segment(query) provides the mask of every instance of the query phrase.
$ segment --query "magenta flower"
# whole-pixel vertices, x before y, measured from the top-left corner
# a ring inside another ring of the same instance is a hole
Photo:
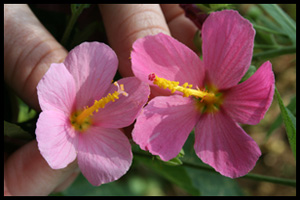
[[[253,168],[261,153],[259,148],[255,141],[240,127],[239,123],[253,125],[259,123],[268,109],[273,99],[274,87],[274,76],[270,61],[265,62],[246,82],[238,84],[250,65],[251,62],[255,32],[250,22],[239,15],[237,11],[228,10],[211,13],[202,26],[203,54],[203,61],[190,49],[170,36],[159,34],[142,38],[136,41],[133,46],[133,51],[131,55],[133,72],[139,79],[150,84],[156,95],[161,94],[170,96],[157,96],[151,100],[138,117],[133,132],[133,139],[141,148],[161,157],[165,162],[177,156],[184,144],[190,132],[195,128],[195,141],[194,148],[197,155],[204,162],[208,164],[223,175],[233,178],[245,175]]]
[[[119,128],[130,125],[135,119],[148,99],[149,92],[149,86],[134,77],[125,78],[111,84],[117,69],[118,63],[117,57],[113,50],[105,44],[96,42],[85,42],[71,50],[63,63],[52,64],[37,86],[39,103],[42,111],[37,122],[36,134],[39,150],[52,169],[58,169],[64,168],[77,158],[78,164],[81,171],[91,184],[98,185],[116,180],[126,173],[130,166],[132,161],[132,157],[131,146],[128,139]]]

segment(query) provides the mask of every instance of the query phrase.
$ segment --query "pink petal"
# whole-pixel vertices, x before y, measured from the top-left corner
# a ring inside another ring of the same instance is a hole
[[[160,156],[162,160],[167,161],[177,156],[186,140],[190,132],[191,132],[199,118],[200,114],[196,109],[193,101],[191,98],[187,98],[177,95],[171,95],[173,96],[161,97],[163,96],[156,97],[150,101],[143,111],[138,117],[132,132],[133,140],[144,150],[149,150],[150,153]]]
[[[138,114],[140,114],[142,107],[147,103],[149,94],[150,94],[150,90],[149,85],[145,83],[134,77],[127,78],[119,79],[118,84],[123,84],[126,92],[129,93],[127,97],[121,94],[118,99],[114,100],[116,101],[107,103],[104,108],[95,113],[93,119],[93,123],[99,126],[106,128],[120,128],[128,126],[133,123],[136,118]],[[117,90],[116,86],[112,84],[108,92],[112,93]]]
[[[92,127],[85,132],[86,133],[80,135],[79,145],[78,150],[78,164],[80,169],[83,174],[88,180],[92,185],[98,186],[105,183],[111,182],[118,179],[125,174],[128,170],[130,166],[132,161],[132,157],[131,146],[127,138],[120,130],[116,129],[106,129],[98,127]]]
[[[196,153],[201,160],[211,166],[217,171],[223,175],[232,178],[243,176],[252,170],[261,154],[259,147],[253,139],[235,122],[221,109],[219,112],[202,115],[195,129],[195,146],[194,146]]]
[[[76,152],[75,147],[76,149],[77,138],[74,129],[71,127],[68,116],[63,113],[58,111],[46,110],[41,113],[37,122],[36,134],[36,138],[38,143],[38,147],[42,155],[48,163],[52,169],[60,169],[66,167],[70,163],[75,160],[76,156]]]
[[[63,111],[68,116],[72,111],[74,105],[76,92],[75,94],[75,83],[73,78],[65,67],[63,63],[57,64],[53,63],[38,84],[37,88],[37,92],[40,106],[42,110],[52,110]]]
[[[211,13],[204,23],[202,30],[202,35],[203,45],[202,43],[203,59],[207,75],[207,81],[214,85],[219,89],[229,88],[237,84],[241,79],[249,67],[251,62],[255,32],[250,22],[242,17],[237,11],[229,10],[225,10],[223,11]]]
[[[264,116],[269,107],[272,102],[274,93],[274,89],[275,81],[271,63],[267,61],[246,81],[231,88],[224,94],[225,96],[223,105],[222,105],[224,109],[233,119],[239,123],[250,124],[254,125],[258,123]]]
[[[111,84],[116,72],[118,64],[118,60],[116,54],[110,47],[103,43],[95,42],[84,42],[70,51],[64,62],[67,68],[75,79],[77,95],[76,97],[77,101],[76,105],[78,109],[82,109],[86,106],[91,106],[94,102],[94,100],[100,99],[104,95]]]
[[[154,73],[158,76],[170,80],[175,81],[179,81],[181,85],[187,82],[195,86],[202,87],[203,85],[204,74],[204,70],[202,62],[197,55],[190,49],[186,46],[175,39],[169,36],[162,33],[158,34],[153,36],[147,36],[143,38],[136,40],[133,46],[133,50],[131,54],[132,65],[132,69],[136,77],[145,82],[152,84],[152,82],[148,81],[148,76],[150,73]]]

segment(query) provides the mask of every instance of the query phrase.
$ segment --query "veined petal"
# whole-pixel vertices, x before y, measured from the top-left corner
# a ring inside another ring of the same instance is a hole
[[[214,168],[217,171],[223,175],[231,178],[235,178],[246,175],[251,170],[252,170],[261,154],[259,147],[253,139],[235,122],[221,109],[219,112],[213,113],[207,113],[202,115],[195,129],[195,151],[198,156],[203,162],[208,164]]]
[[[116,101],[107,103],[104,108],[99,110],[98,112],[94,114],[93,119],[93,123],[99,126],[106,128],[120,128],[128,126],[133,123],[137,116],[141,111],[143,107],[147,102],[150,91],[149,85],[147,83],[143,82],[138,79],[134,77],[124,78],[119,80],[118,83],[119,85],[123,84],[126,92],[128,93],[128,96],[124,96],[121,94],[118,99],[114,100]],[[112,93],[118,89],[113,83],[107,93]]]
[[[57,64],[53,63],[38,84],[37,88],[37,92],[40,106],[43,111],[48,110],[52,110],[63,111],[67,116],[71,113],[74,105],[76,93],[75,90],[75,83],[73,78],[66,68],[63,63]]]
[[[174,95],[165,97],[162,96],[156,97],[150,101],[143,111],[138,117],[132,132],[133,140],[144,150],[149,150],[150,153],[160,156],[162,160],[167,161],[177,156],[186,140],[190,132],[191,132],[199,118],[200,114],[196,109],[194,102],[191,98],[187,98],[177,95]]]
[[[195,86],[201,87],[203,86],[204,72],[204,68],[202,62],[197,55],[190,49],[186,46],[175,39],[169,36],[162,33],[158,34],[153,36],[147,36],[143,38],[136,40],[133,46],[133,50],[131,54],[132,66],[133,73],[142,81],[147,82],[151,85],[153,85],[151,81],[148,80],[148,76],[150,73],[154,73],[158,76],[173,81],[179,81],[181,85],[187,82]]]
[[[41,113],[37,122],[36,134],[36,138],[38,143],[38,147],[42,155],[50,166],[51,168],[55,169],[59,169],[64,168],[70,163],[75,160],[76,156],[76,150],[77,138],[74,130],[71,126],[68,117],[62,112],[50,110],[46,110]]]
[[[118,62],[117,57],[115,53],[110,47],[103,43],[95,42],[84,42],[73,49],[69,53],[64,62],[65,65],[75,79],[77,96],[76,94],[76,109],[83,109],[83,107],[93,105],[94,101],[101,99],[106,92],[110,85],[117,70]]]
[[[127,138],[120,130],[116,129],[106,129],[98,127],[90,127],[86,133],[80,135],[78,150],[78,164],[80,169],[83,174],[88,180],[92,185],[98,186],[105,183],[111,182],[118,179],[125,174],[128,170],[130,166],[132,161],[132,157],[131,146]]]
[[[225,10],[223,11],[215,12],[211,13],[204,23],[202,29],[202,38],[203,42],[202,47],[204,64],[207,75],[207,81],[214,85],[219,89],[224,89],[232,87],[238,83],[246,72],[250,65],[252,57],[253,48],[255,32],[250,22],[242,17],[237,11],[229,10]]]
[[[226,91],[224,101],[222,106],[227,113],[232,118],[239,123],[249,124],[253,125],[259,123],[272,103],[274,92],[275,81],[271,63],[267,61],[248,79],[242,83],[235,86]]]

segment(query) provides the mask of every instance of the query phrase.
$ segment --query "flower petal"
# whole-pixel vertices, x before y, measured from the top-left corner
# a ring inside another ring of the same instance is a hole
[[[158,76],[172,81],[179,81],[181,85],[187,82],[195,86],[202,87],[203,85],[204,74],[204,70],[202,62],[197,55],[190,49],[186,46],[175,39],[169,36],[162,33],[152,36],[147,36],[143,38],[136,40],[133,46],[133,50],[131,54],[132,65],[132,69],[136,77],[145,82],[147,82],[151,85],[153,84],[148,80],[148,76],[150,73],[154,73]]]
[[[194,146],[196,153],[201,160],[211,166],[217,171],[223,175],[232,178],[243,176],[252,170],[261,154],[259,147],[253,139],[236,123],[221,109],[219,112],[213,113],[209,113],[202,115],[195,129],[195,146]]]
[[[77,109],[82,109],[86,106],[91,106],[94,102],[94,100],[98,100],[102,98],[111,84],[116,72],[118,64],[118,60],[116,54],[110,47],[103,43],[95,42],[84,42],[70,51],[64,62],[67,68],[75,79],[77,96],[76,97],[77,102],[76,103]]]
[[[252,57],[253,48],[255,32],[250,22],[242,17],[237,11],[229,10],[222,11],[211,13],[204,23],[202,30],[202,38],[203,42],[202,47],[203,55],[203,59],[207,75],[207,81],[214,85],[219,89],[224,89],[232,87],[238,83],[246,72],[250,65]]]
[[[126,92],[129,93],[127,97],[120,95],[118,99],[105,105],[105,107],[94,114],[93,119],[93,123],[99,126],[106,128],[122,128],[128,126],[133,123],[137,116],[141,111],[143,107],[147,102],[150,91],[148,84],[145,83],[134,77],[127,78],[119,79],[118,84],[123,84]],[[108,92],[112,93],[117,90],[116,86],[112,84]]]
[[[38,84],[37,88],[37,92],[40,106],[43,111],[48,110],[52,110],[63,111],[67,116],[71,113],[74,105],[76,92],[75,91],[75,83],[73,78],[66,68],[63,63],[57,64],[58,63],[53,63]]]
[[[200,114],[197,110],[192,99],[183,97],[178,95],[171,95],[173,96],[161,97],[163,96],[156,97],[150,101],[143,111],[138,117],[132,132],[133,140],[144,150],[149,150],[150,153],[160,156],[162,160],[166,161],[172,159],[178,155],[190,132],[191,132],[199,118]]]
[[[50,166],[51,168],[56,169],[60,169],[66,167],[70,163],[75,160],[76,156],[76,150],[75,150],[77,142],[77,138],[74,130],[71,126],[68,118],[63,112],[48,110],[41,113],[37,122],[36,134],[36,138],[38,143],[38,147],[42,155]]]
[[[247,80],[242,83],[235,86],[226,91],[224,101],[222,106],[231,117],[232,118],[239,123],[249,124],[253,125],[258,123],[264,116],[266,112],[271,104],[273,99],[275,82],[274,75],[272,71],[272,67],[271,62],[267,61]]]
[[[106,129],[98,127],[92,127],[85,133],[80,135],[78,150],[78,164],[80,169],[83,174],[88,180],[92,185],[98,186],[105,183],[111,182],[118,179],[125,174],[128,170],[130,166],[132,161],[132,157],[131,146],[127,138],[120,130],[116,129]]]

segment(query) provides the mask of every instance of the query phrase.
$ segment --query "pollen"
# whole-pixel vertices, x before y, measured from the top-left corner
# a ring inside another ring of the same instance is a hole
[[[223,99],[222,94],[218,92],[216,88],[211,86],[209,90],[204,89],[202,90],[198,88],[198,86],[194,89],[192,84],[190,84],[186,82],[184,84],[180,85],[180,83],[176,81],[172,81],[159,77],[154,73],[152,73],[148,75],[148,80],[152,81],[153,83],[161,88],[166,89],[168,89],[173,93],[177,91],[181,92],[183,97],[194,97],[196,104],[197,109],[201,110],[203,112],[213,112],[218,111]]]
[[[71,123],[75,129],[80,131],[84,131],[92,124],[91,117],[95,111],[97,113],[100,108],[104,108],[107,103],[111,102],[115,102],[115,100],[119,99],[119,97],[122,93],[122,95],[127,97],[129,95],[128,94],[124,89],[124,85],[122,84],[119,85],[117,82],[114,82],[114,84],[117,88],[118,90],[111,94],[111,93],[99,100],[95,100],[93,105],[90,107],[86,107],[83,111],[79,112],[78,111],[72,114],[70,118]]]

